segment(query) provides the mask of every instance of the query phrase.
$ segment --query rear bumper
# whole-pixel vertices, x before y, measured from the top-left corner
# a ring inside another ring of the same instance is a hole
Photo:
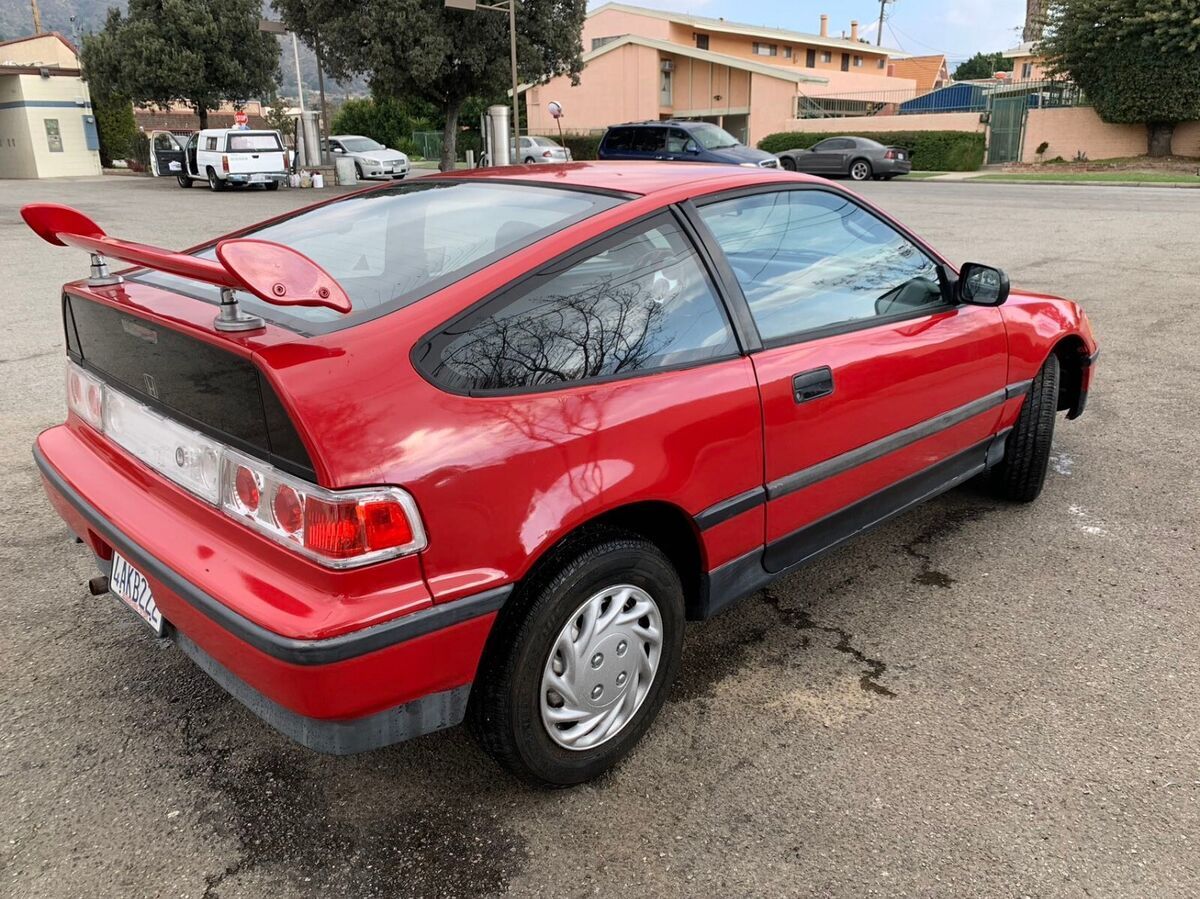
[[[226,181],[233,183],[281,183],[286,180],[286,173],[229,173],[224,176]]]
[[[166,634],[207,673],[263,720],[301,744],[321,752],[343,754],[376,748],[459,723],[464,715],[470,685],[494,618],[512,588],[507,587],[424,608],[329,637],[309,639],[278,633],[252,620],[209,592],[198,578],[184,577],[178,570],[191,552],[201,548],[216,570],[236,566],[236,559],[222,552],[219,535],[198,531],[196,523],[184,521],[162,529],[167,541],[153,549],[134,539],[86,494],[93,477],[86,445],[62,426],[40,436],[34,453],[50,501],[76,534],[90,545],[104,569],[116,549],[147,578],[167,625]],[[133,515],[149,499],[128,488]],[[109,481],[124,481],[123,473],[111,468],[103,473]],[[162,549],[173,545],[177,560]]]
[[[910,160],[885,160],[880,160],[874,168],[875,174],[882,175],[900,175],[909,174],[913,168]]]

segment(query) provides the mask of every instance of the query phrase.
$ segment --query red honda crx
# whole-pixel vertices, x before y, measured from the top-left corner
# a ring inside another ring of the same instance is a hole
[[[364,190],[298,211],[180,254],[109,237],[85,216],[65,206],[26,206],[24,218],[44,239],[92,252],[92,277],[63,288],[69,418],[39,436],[34,453],[52,503],[99,560],[95,591],[111,590],[265,721],[312,749],[341,754],[371,749],[469,720],[486,750],[521,777],[555,786],[587,781],[614,765],[650,727],[678,671],[685,619],[705,619],[847,539],[967,479],[984,474],[999,496],[1025,503],[1040,493],[1057,413],[1082,414],[1098,349],[1084,314],[1073,301],[1010,291],[1002,271],[971,263],[957,270],[912,233],[852,193],[821,179],[757,168],[580,163],[471,172]],[[107,257],[139,266],[112,275]]]

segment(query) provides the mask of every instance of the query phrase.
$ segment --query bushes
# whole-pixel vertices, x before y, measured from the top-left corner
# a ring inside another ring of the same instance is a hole
[[[132,104],[128,98],[111,95],[106,97],[94,99],[93,106],[100,146],[100,156],[103,167],[111,167],[114,160],[134,159],[134,138],[139,134],[134,117]]]
[[[331,134],[355,134],[369,137],[390,148],[399,150],[409,155],[420,155],[419,150],[410,137],[414,131],[435,130],[435,126],[430,120],[417,114],[405,104],[395,98],[383,97],[366,99],[351,99],[344,102],[333,117],[330,126]],[[441,130],[438,123],[436,130]]]
[[[560,143],[571,151],[572,158],[577,161],[588,160],[594,160],[598,158],[598,147],[603,135],[599,134],[574,134],[566,133],[559,139],[558,135],[552,133],[547,135]]]
[[[910,151],[913,171],[976,171],[983,165],[986,137],[981,133],[950,131],[913,131],[855,132],[849,122],[845,130],[818,133],[798,132],[783,132],[771,134],[759,141],[758,148],[775,154],[790,149],[806,149],[829,137],[857,136],[875,140],[882,144],[904,147]]]

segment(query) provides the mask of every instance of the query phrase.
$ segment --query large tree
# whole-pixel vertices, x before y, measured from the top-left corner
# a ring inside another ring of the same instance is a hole
[[[994,73],[1002,71],[1011,71],[1013,67],[1013,59],[1004,57],[1002,52],[997,51],[990,53],[978,52],[957,66],[954,71],[953,78],[958,81],[971,80],[979,80],[991,78]]]
[[[127,14],[111,8],[102,31],[83,38],[83,61],[86,74],[102,94],[122,94],[137,103],[163,106],[181,101],[195,108],[202,128],[207,127],[207,113],[223,101],[270,95],[279,77],[279,49],[275,36],[258,31],[261,14],[260,0],[129,0]]]
[[[508,16],[492,11],[446,9],[442,0],[364,0],[352,3],[341,0],[272,0],[287,25],[317,49],[329,71],[341,79],[364,74],[377,95],[419,99],[435,104],[444,118],[441,169],[453,169],[460,112],[469,97],[495,95],[511,84]],[[518,74],[523,83],[569,73],[576,81],[582,65],[581,31],[586,12],[586,0],[519,0],[517,7]]]
[[[1104,122],[1144,124],[1147,128],[1149,156],[1170,156],[1176,123],[1200,118],[1200,0],[1052,0],[1048,12],[1047,33],[1036,49],[1049,61],[1052,73],[1069,76],[1085,93]]]

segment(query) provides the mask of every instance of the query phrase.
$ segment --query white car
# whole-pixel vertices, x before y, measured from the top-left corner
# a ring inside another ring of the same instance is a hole
[[[572,161],[571,151],[548,137],[534,136],[520,136],[518,149],[513,158],[513,162],[526,164],[545,163],[560,163]]]
[[[329,148],[336,157],[350,158],[354,160],[357,180],[381,178],[386,179],[403,179],[409,173],[410,163],[408,157],[401,151],[390,149],[368,137],[357,135],[336,135],[329,138]]]
[[[193,133],[184,147],[182,169],[177,176],[179,186],[186,188],[191,187],[193,180],[206,180],[213,191],[223,190],[231,185],[262,184],[267,190],[276,190],[286,178],[289,159],[279,132],[270,130],[233,129],[207,129]]]

